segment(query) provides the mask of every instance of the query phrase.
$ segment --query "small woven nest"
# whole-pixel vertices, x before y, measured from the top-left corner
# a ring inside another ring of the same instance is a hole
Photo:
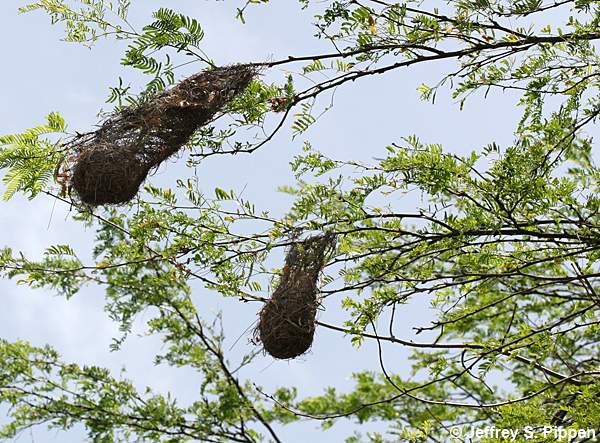
[[[198,128],[210,122],[223,107],[246,88],[257,73],[256,68],[248,65],[232,65],[198,73],[184,80],[172,88],[161,93],[150,100],[138,106],[126,108],[107,119],[97,131],[77,137],[72,143],[74,153],[65,164],[61,177],[65,177],[68,184],[76,193],[80,201],[91,206],[125,203],[134,197],[150,171],[182,148]]]
[[[325,264],[325,257],[335,244],[335,238],[332,233],[310,237],[301,242],[293,244],[286,257],[285,264],[279,283],[270,300],[266,302],[259,315],[259,323],[254,335],[262,344],[265,351],[273,357],[279,359],[292,359],[305,353],[312,345],[315,329],[315,320],[318,303],[317,296],[318,292],[317,283],[320,272]]]

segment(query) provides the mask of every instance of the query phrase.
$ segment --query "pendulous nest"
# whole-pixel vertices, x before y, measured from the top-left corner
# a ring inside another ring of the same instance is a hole
[[[290,359],[301,355],[307,351],[312,344],[315,330],[315,320],[318,303],[317,296],[318,292],[317,283],[320,272],[324,267],[327,254],[332,250],[335,244],[335,236],[330,233],[311,237],[301,242],[293,244],[286,257],[285,264],[279,283],[270,300],[266,302],[259,315],[259,323],[255,334],[262,344],[266,352],[276,359]]]
[[[246,88],[257,74],[256,67],[249,65],[234,65],[201,72],[182,81],[174,87],[159,94],[150,100],[138,106],[126,108],[107,119],[98,130],[78,137],[72,143],[74,152],[60,175],[67,178],[68,184],[76,193],[80,201],[91,206],[125,203],[134,197],[150,171],[182,148],[198,128],[210,122],[223,107]]]

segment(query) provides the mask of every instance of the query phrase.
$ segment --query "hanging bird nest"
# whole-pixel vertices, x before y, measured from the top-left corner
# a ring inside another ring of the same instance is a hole
[[[71,144],[74,153],[65,164],[61,173],[61,177],[67,177],[68,184],[76,193],[79,201],[92,206],[125,203],[134,197],[150,171],[182,148],[198,128],[210,122],[221,109],[248,86],[257,73],[256,67],[249,65],[234,65],[201,72],[186,79],[142,104],[126,108],[107,119],[97,131],[77,137]]]
[[[286,257],[285,264],[279,283],[270,300],[266,302],[259,315],[259,323],[254,335],[262,344],[266,352],[276,359],[289,359],[294,358],[306,352],[312,344],[315,330],[315,320],[318,303],[317,296],[318,292],[317,283],[319,275],[325,264],[326,255],[332,250],[335,244],[335,235],[327,234],[310,237],[301,242],[293,244]]]

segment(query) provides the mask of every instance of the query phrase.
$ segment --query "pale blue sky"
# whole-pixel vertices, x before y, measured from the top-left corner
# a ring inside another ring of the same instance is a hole
[[[207,191],[217,186],[227,189],[246,189],[245,196],[263,208],[283,212],[290,198],[276,192],[277,186],[292,183],[288,162],[308,138],[317,149],[339,158],[359,158],[365,160],[385,155],[385,145],[415,133],[428,142],[440,142],[448,149],[462,153],[492,143],[509,144],[518,114],[514,112],[515,98],[505,94],[492,94],[487,102],[474,98],[463,112],[443,91],[435,105],[420,102],[415,88],[422,82],[433,82],[447,66],[431,64],[391,73],[384,77],[372,77],[338,90],[334,109],[306,134],[291,142],[288,130],[254,155],[210,159],[197,171]],[[138,77],[118,66],[123,48],[114,42],[103,42],[92,50],[59,41],[62,32],[40,13],[21,15],[15,9],[26,2],[5,0],[0,5],[0,38],[4,63],[0,73],[0,133],[12,133],[40,123],[49,111],[61,111],[72,130],[87,131],[97,122],[96,113],[103,107],[109,86],[115,84],[119,75],[139,88],[142,84]],[[98,364],[117,370],[123,366],[140,387],[148,385],[161,392],[171,391],[184,402],[193,400],[199,375],[187,370],[151,367],[152,356],[160,350],[160,342],[151,338],[132,338],[121,353],[109,353],[108,344],[119,333],[103,311],[102,290],[88,287],[68,302],[45,291],[34,291],[13,282],[0,281],[3,306],[0,316],[0,338],[29,340],[36,345],[51,344],[68,360]],[[296,2],[278,2],[252,11],[245,26],[234,19],[234,2],[171,0],[168,6],[196,17],[207,33],[203,49],[220,64],[244,61],[255,61],[311,53],[325,46],[313,40],[310,15],[301,15]],[[378,368],[372,344],[356,351],[343,336],[319,329],[312,352],[299,359],[285,363],[263,356],[242,374],[270,390],[285,384],[298,385],[302,395],[319,394],[324,386],[335,385],[342,390],[350,388],[349,374],[362,368]],[[48,245],[73,242],[84,257],[88,257],[94,234],[69,220],[69,208],[42,197],[30,202],[17,196],[0,209],[0,243],[37,257]],[[257,306],[224,299],[199,287],[194,295],[203,312],[223,310],[228,343],[232,344],[255,319]],[[281,433],[283,442],[303,442],[313,435],[316,441],[340,441],[352,431],[342,423],[323,438],[311,423],[284,428]],[[83,441],[80,430],[64,435],[37,429],[21,437],[19,441],[42,443]],[[425,311],[415,305],[398,314],[398,331],[410,334],[411,327],[426,324]],[[170,163],[149,180],[153,183],[168,184],[187,173],[182,160]],[[154,9],[168,4],[160,0],[133,1],[131,16],[133,23],[143,23]],[[397,347],[386,349],[388,366],[406,374],[406,350]],[[320,319],[334,323],[341,320],[339,300],[329,300]],[[232,359],[250,348],[245,337],[231,351]],[[411,198],[398,203],[411,207],[419,203]],[[266,74],[281,78],[283,69]],[[192,72],[193,66],[180,75]]]

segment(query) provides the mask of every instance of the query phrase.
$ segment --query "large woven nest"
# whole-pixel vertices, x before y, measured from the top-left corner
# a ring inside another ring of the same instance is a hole
[[[289,359],[294,358],[306,352],[312,344],[315,330],[315,320],[318,303],[317,296],[318,292],[317,283],[320,272],[325,264],[325,257],[335,244],[335,238],[333,234],[327,234],[310,237],[301,242],[293,244],[286,257],[285,264],[279,283],[272,295],[271,299],[267,301],[260,313],[259,323],[255,334],[262,344],[266,352],[276,359]]]
[[[73,153],[61,174],[67,177],[68,183],[83,203],[94,206],[98,205],[125,203],[134,197],[150,171],[183,147],[198,128],[210,122],[224,106],[247,87],[257,73],[256,68],[249,65],[233,65],[202,72],[186,79],[141,105],[127,108],[107,119],[97,131],[77,137],[72,143]]]

